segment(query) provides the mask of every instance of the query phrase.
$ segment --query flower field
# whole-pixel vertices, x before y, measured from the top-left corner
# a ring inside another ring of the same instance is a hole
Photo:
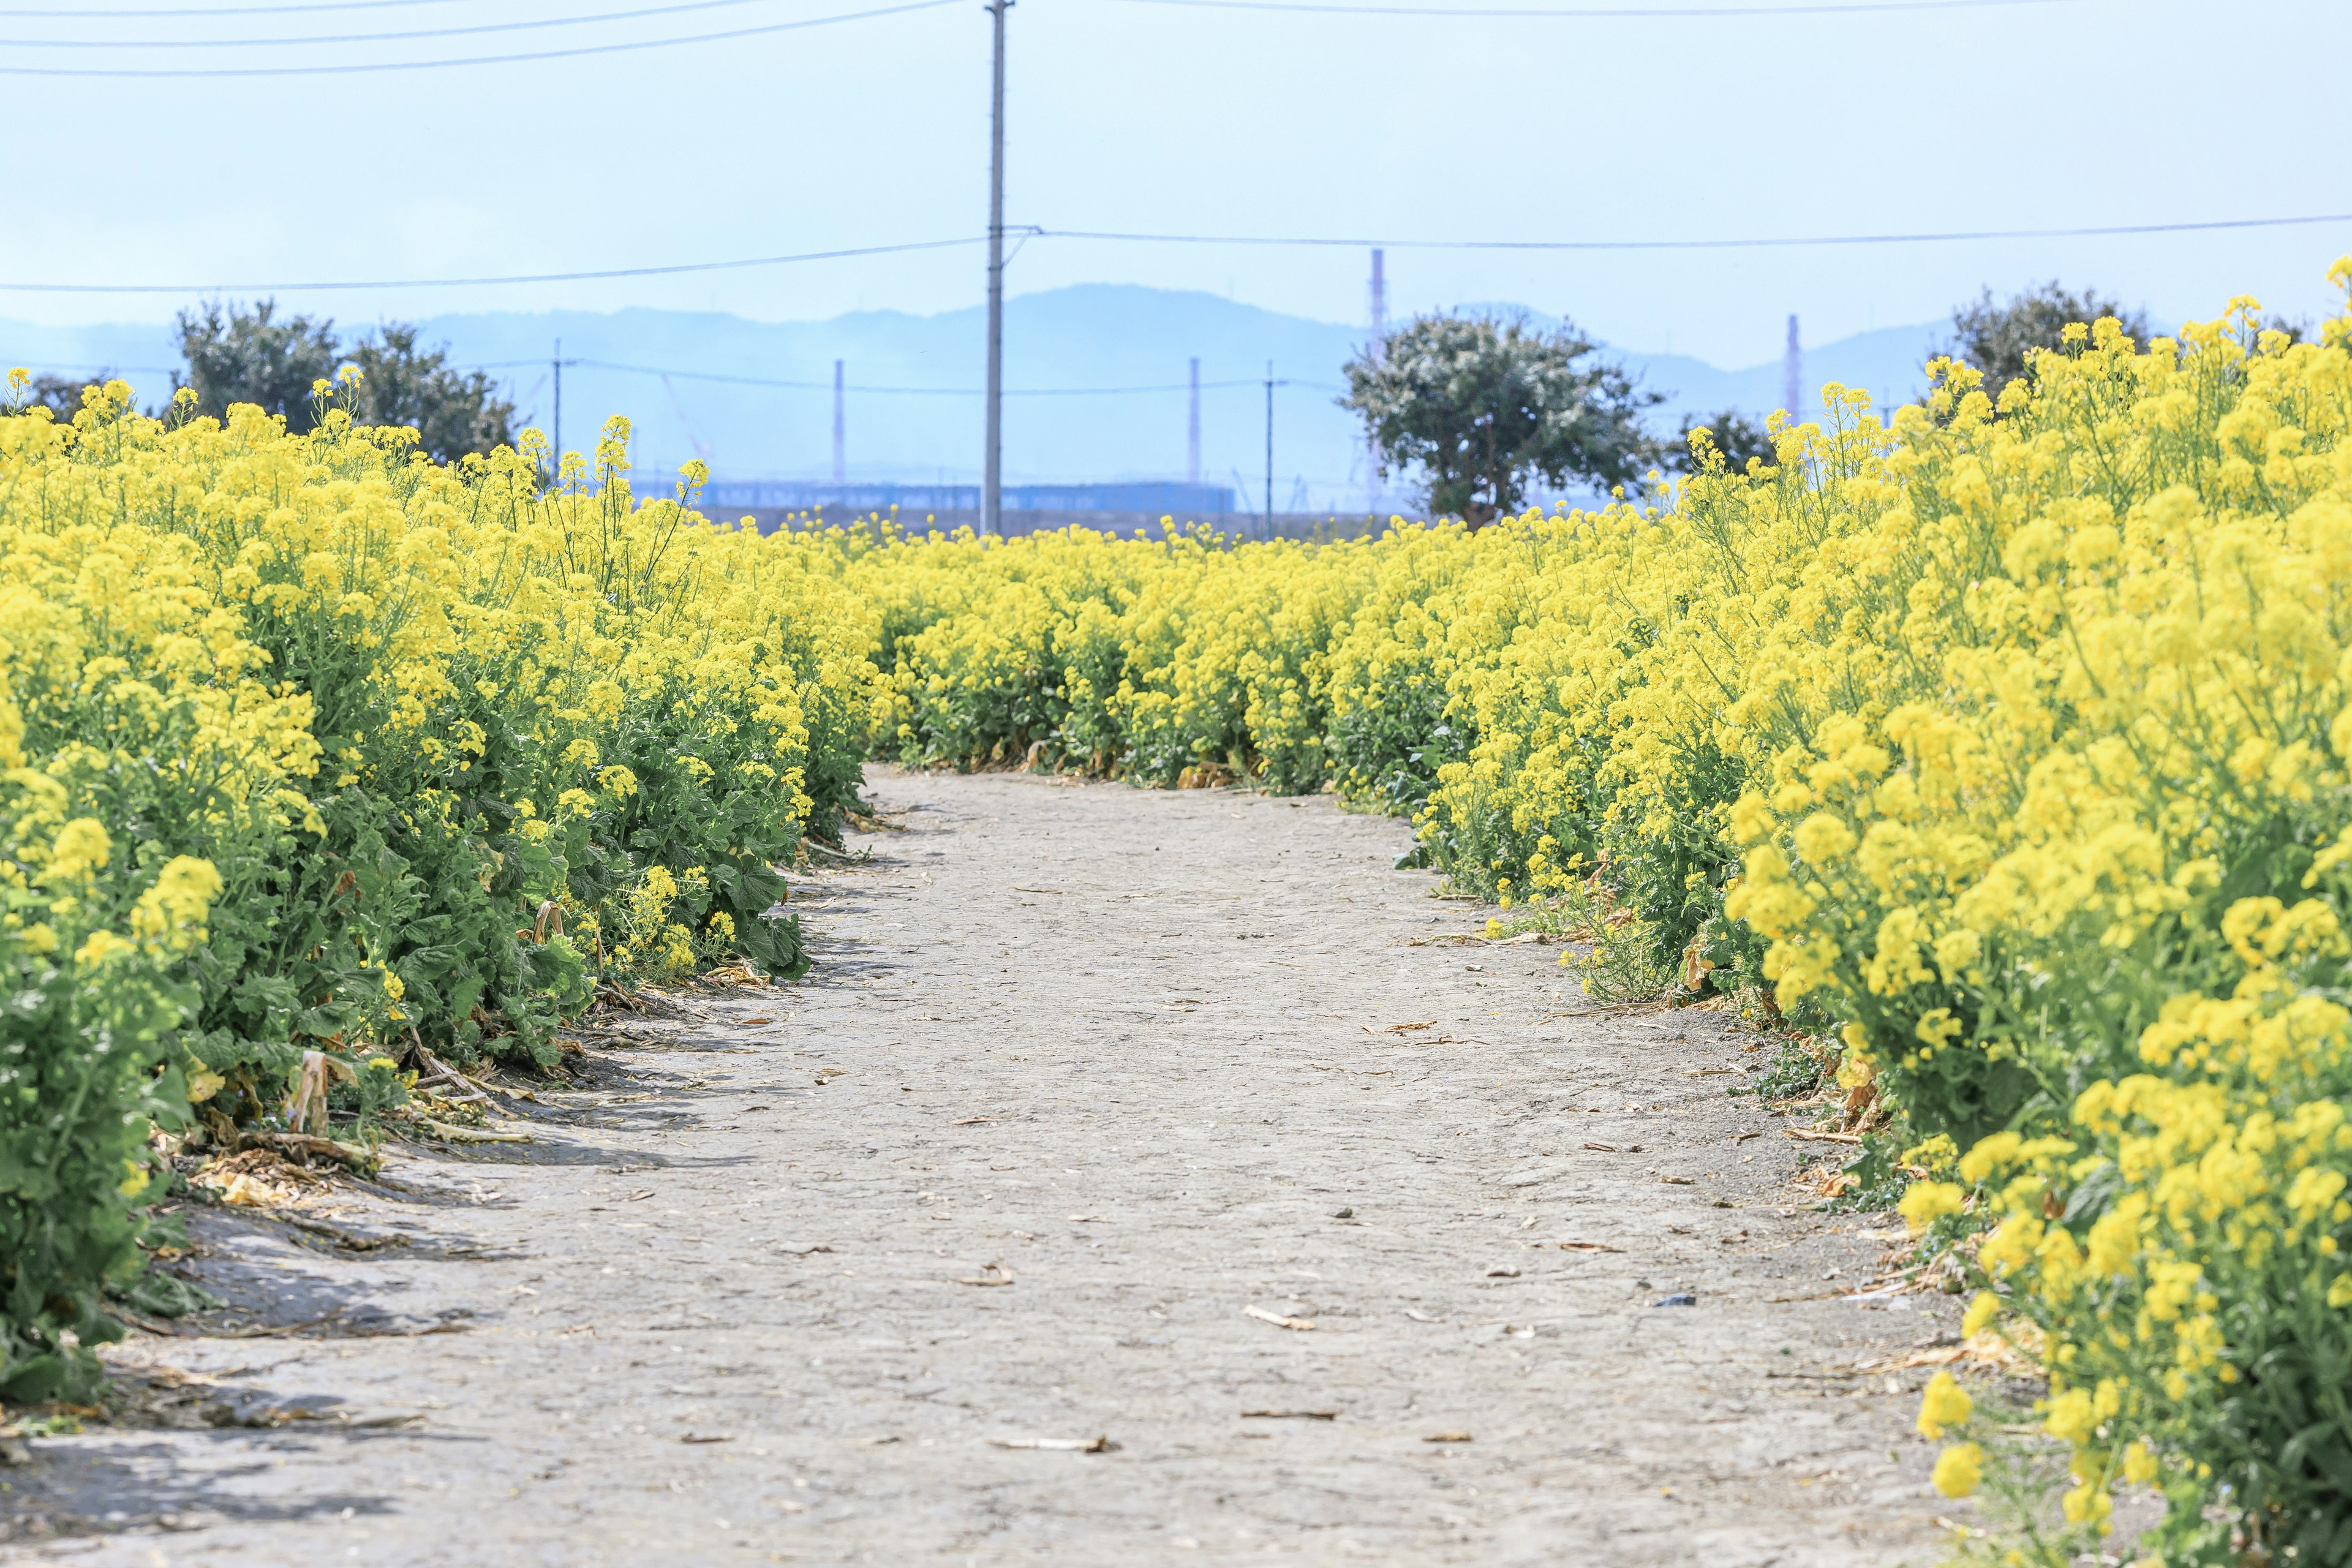
[[[219,1144],[273,1117],[305,1050],[327,1058],[344,1110],[389,1102],[409,1047],[551,1063],[556,1022],[587,1005],[593,987],[659,981],[719,961],[792,976],[807,964],[774,867],[852,803],[872,697],[866,623],[834,579],[752,535],[699,526],[674,501],[628,504],[620,429],[551,492],[535,479],[536,451],[437,467],[408,450],[412,432],[354,429],[341,408],[303,437],[248,407],[228,421],[139,416],[117,383],[64,426],[39,412],[0,420],[0,964],[10,1003],[0,1021],[0,1394],[16,1401],[79,1392],[95,1374],[85,1347],[120,1334],[100,1292],[138,1268],[136,1202],[158,1167],[149,1129],[210,1131]]]
[[[1841,1043],[1840,1078],[1913,1184],[1903,1208],[1929,1241],[1973,1254],[1990,1286],[1970,1321],[2042,1355],[2051,1379],[2044,1428],[2073,1446],[2072,1540],[2098,1533],[2116,1487],[2160,1488],[2173,1507],[2139,1550],[2161,1563],[2352,1562],[2352,316],[2300,342],[2237,301],[2225,318],[2140,345],[2108,323],[2077,327],[1994,407],[1966,366],[1943,366],[1932,397],[1884,421],[1833,387],[1822,425],[1778,430],[1780,462],[1735,474],[1717,461],[1674,489],[1587,513],[1421,529],[1325,547],[1057,534],[1008,542],[834,534],[809,542],[873,615],[890,710],[879,747],[910,764],[1067,766],[1166,785],[1242,780],[1413,814],[1430,861],[1504,903],[1603,902],[1602,958],[1658,988],[1758,988],[1788,1020]],[[1981,1449],[1964,1444],[1937,1470],[1948,1490],[1974,1489]],[[1968,1398],[1947,1386],[1931,1397],[1937,1432],[1960,1421]],[[2063,1531],[2031,1549],[2065,1561]]]
[[[853,530],[761,538],[628,493],[623,430],[543,489],[539,449],[440,468],[338,414],[299,438],[247,409],[228,421],[137,416],[115,388],[64,427],[36,415],[0,419],[0,843],[8,883],[0,948],[14,998],[0,1028],[0,1390],[20,1399],[76,1386],[105,1283],[131,1267],[153,1124],[231,1131],[269,1114],[304,1049],[334,1055],[353,1101],[391,1095],[404,1047],[551,1061],[554,1026],[593,994],[729,962],[790,977],[805,964],[774,868],[854,805],[861,761],[1069,770],[1171,787],[1240,782],[1412,816],[1426,862],[1529,919],[1580,911],[1594,984],[1733,994],[1834,1047],[1851,1109],[1916,1233],[1981,1274],[1969,1323],[2041,1358],[2050,1379],[2039,1422],[2073,1451],[2063,1529],[2023,1542],[2017,1561],[2061,1562],[2102,1530],[2118,1489],[2158,1489],[2171,1507],[2138,1547],[2146,1562],[2352,1563],[2352,314],[2298,342],[2245,302],[2147,344],[2084,325],[1992,404],[1963,365],[1888,420],[1833,386],[1822,424],[1777,428],[1778,463],[1698,472],[1599,511],[1424,527],[1328,546],[1057,532],[1009,542]],[[1920,1429],[1956,1436],[1936,1475],[1957,1496],[1988,1472],[1969,1394],[1939,1376]]]

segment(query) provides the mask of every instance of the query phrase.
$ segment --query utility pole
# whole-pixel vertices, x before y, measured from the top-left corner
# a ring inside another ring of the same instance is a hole
[[[1005,33],[1006,12],[1014,0],[990,0],[986,6],[993,23],[993,56],[992,111],[985,432],[982,531],[983,536],[1002,534],[1003,285],[1003,247]]]
[[[1190,397],[1188,439],[1188,484],[1197,487],[1201,482],[1202,458],[1200,389],[1200,359],[1195,355],[1190,362]]]
[[[1800,422],[1802,412],[1802,356],[1798,316],[1792,313],[1789,316],[1784,362],[1784,405],[1788,419],[1791,425]]]
[[[552,443],[553,447],[552,467],[550,476],[551,488],[561,476],[562,453],[562,373],[566,364],[578,363],[576,360],[568,361],[562,355],[561,338],[554,340],[551,365],[553,387]]]
[[[1273,473],[1274,469],[1274,390],[1276,384],[1273,374],[1273,362],[1268,361],[1265,378],[1265,514],[1271,537]]]
[[[836,358],[834,369],[834,395],[832,437],[832,480],[836,485],[845,484],[845,361]]]
[[[1371,250],[1371,272],[1370,289],[1370,354],[1376,364],[1384,362],[1386,304],[1383,249],[1376,247]],[[1377,517],[1382,502],[1381,471],[1383,456],[1376,438],[1367,436],[1368,478],[1368,513]]]

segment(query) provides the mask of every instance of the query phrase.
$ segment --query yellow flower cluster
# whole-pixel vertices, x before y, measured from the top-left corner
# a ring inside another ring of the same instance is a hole
[[[908,538],[889,530],[804,536],[880,621],[875,658],[889,676],[890,709],[877,742],[906,762],[971,767],[1021,761],[1174,784],[1247,777],[1286,791],[1318,789],[1328,771],[1323,732],[1330,682],[1326,649],[1354,610],[1371,572],[1369,546],[1273,545],[1234,552],[1210,533],[1178,534],[1154,543],[1071,529],[1009,542],[932,536]]]
[[[2139,344],[2111,321],[2074,325],[1994,403],[1969,367],[1939,362],[1927,401],[1879,418],[1863,395],[1830,386],[1820,425],[1774,425],[1775,458],[1734,473],[1704,447],[1689,478],[1591,512],[1505,519],[1481,531],[1402,526],[1369,543],[1226,547],[1210,535],[1126,542],[1077,531],[1013,542],[840,535],[806,542],[879,617],[875,655],[893,694],[883,742],[910,761],[1073,766],[1164,784],[1243,779],[1286,791],[1324,787],[1414,817],[1429,859],[1480,892],[1591,912],[1603,950],[1639,954],[1655,985],[1759,986],[1777,1006],[1843,1037],[1843,1083],[1882,1100],[1935,1161],[1901,1205],[1916,1232],[1983,1232],[1982,1260],[2001,1286],[1969,1312],[1972,1333],[2005,1314],[2051,1366],[2050,1429],[2077,1448],[2073,1521],[2097,1529],[2111,1484],[2161,1481],[2174,1504],[2156,1541],[2176,1563],[2290,1544],[2315,1562],[2352,1552],[2352,1288],[2341,1262],[2352,1161],[2352,315],[2300,338],[2240,300],[2220,319]],[[1971,1490],[1986,1456],[1963,1445],[1937,1467],[1947,1491]]]
[[[553,1058],[552,1026],[604,976],[625,984],[728,955],[783,975],[806,965],[776,865],[852,804],[876,698],[869,623],[824,563],[785,543],[701,521],[678,498],[635,503],[620,423],[547,488],[541,449],[438,466],[413,452],[414,431],[354,427],[348,377],[325,390],[320,428],[298,437],[252,406],[194,418],[184,398],[150,418],[121,382],[90,390],[70,425],[18,405],[20,374],[0,422],[0,971],[16,1001],[0,1025],[0,1170],[37,1173],[0,1186],[0,1397],[37,1397],[86,1383],[101,1281],[136,1260],[132,1214],[149,1120],[222,1125],[275,1113],[281,1074],[309,1048],[362,1068],[375,1045]]]

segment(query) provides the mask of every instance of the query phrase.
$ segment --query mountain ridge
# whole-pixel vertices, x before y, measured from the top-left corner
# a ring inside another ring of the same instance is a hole
[[[454,363],[492,368],[532,424],[552,424],[554,341],[569,362],[562,379],[565,447],[587,448],[607,412],[630,417],[637,469],[656,474],[698,456],[723,478],[830,478],[833,361],[845,362],[847,477],[854,481],[974,481],[981,442],[983,318],[978,306],[931,315],[871,309],[815,321],[761,322],[724,313],[654,310],[454,313],[420,320],[425,342],[448,342]],[[1201,361],[1203,482],[1234,485],[1245,509],[1264,501],[1267,363],[1272,362],[1276,510],[1349,509],[1366,504],[1368,470],[1355,418],[1336,405],[1344,363],[1366,338],[1365,327],[1286,315],[1204,292],[1087,283],[1013,298],[1006,302],[1006,475],[1009,482],[1109,482],[1185,478],[1188,362]],[[0,361],[66,374],[117,370],[156,402],[178,352],[169,322],[44,327],[0,320]],[[1645,353],[1606,344],[1603,351],[1668,397],[1652,415],[1661,434],[1727,408],[1759,416],[1782,405],[1780,363],[1725,369],[1686,353]],[[1866,331],[1805,352],[1806,391],[1831,380],[1892,397],[1916,396],[1937,328],[1925,324]],[[341,318],[337,327],[348,341],[369,324]]]

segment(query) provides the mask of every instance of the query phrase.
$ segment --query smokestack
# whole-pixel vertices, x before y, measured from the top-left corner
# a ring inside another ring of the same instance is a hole
[[[1196,356],[1190,360],[1190,395],[1188,437],[1188,484],[1197,486],[1201,483],[1202,454],[1200,387],[1200,359]]]
[[[1784,363],[1784,406],[1790,424],[1801,422],[1804,411],[1803,377],[1803,363],[1798,315],[1791,313],[1789,318]]]
[[[834,395],[832,437],[832,481],[837,485],[845,483],[845,362],[836,358],[834,369]]]

